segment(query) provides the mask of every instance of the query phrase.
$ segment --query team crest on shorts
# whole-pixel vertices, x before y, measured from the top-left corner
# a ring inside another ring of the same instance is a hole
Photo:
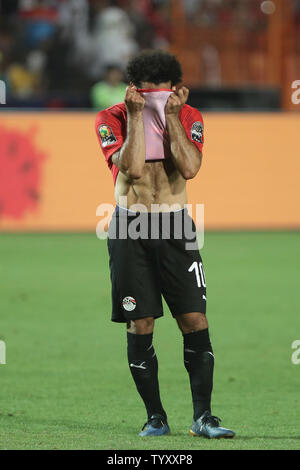
[[[117,140],[110,126],[106,125],[107,124],[103,124],[98,127],[98,133],[100,137],[102,145],[102,147],[105,147],[113,144],[118,141]]]
[[[203,124],[199,121],[193,123],[191,131],[191,139],[197,142],[203,143]]]
[[[136,301],[133,297],[129,296],[128,296],[124,298],[122,302],[123,308],[127,311],[133,311],[136,307]]]

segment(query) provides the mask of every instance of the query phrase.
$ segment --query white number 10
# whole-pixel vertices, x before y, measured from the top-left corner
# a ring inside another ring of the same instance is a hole
[[[188,270],[190,272],[195,271],[196,278],[198,287],[202,287],[200,286],[206,287],[206,285],[204,273],[203,266],[201,262],[199,262],[199,265],[196,261],[192,263],[192,264]]]

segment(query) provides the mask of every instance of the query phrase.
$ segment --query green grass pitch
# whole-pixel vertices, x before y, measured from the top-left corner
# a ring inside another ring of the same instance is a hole
[[[0,449],[229,449],[300,449],[300,365],[294,365],[291,360],[293,340],[300,339],[299,290],[300,233],[207,233],[202,253],[208,286],[208,317],[216,361],[212,412],[223,419],[222,424],[236,430],[235,440],[208,440],[190,437],[188,431],[192,416],[191,400],[187,375],[183,365],[182,337],[169,312],[165,308],[165,316],[156,323],[154,343],[159,361],[159,370],[162,399],[168,414],[172,435],[160,438],[138,438],[138,433],[145,421],[145,412],[130,375],[126,357],[125,326],[110,322],[110,288],[106,242],[91,234],[71,235],[1,234],[0,241],[0,339],[5,340],[7,351],[7,365],[0,365]]]

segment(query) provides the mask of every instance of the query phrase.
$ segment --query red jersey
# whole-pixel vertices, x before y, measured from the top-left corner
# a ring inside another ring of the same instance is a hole
[[[95,128],[101,148],[107,163],[112,173],[113,179],[115,184],[119,170],[112,162],[112,155],[121,148],[126,138],[127,128],[127,113],[125,103],[119,103],[105,110],[98,112],[95,123]],[[181,109],[179,114],[179,118],[185,130],[188,139],[198,148],[201,153],[204,141],[203,126],[203,119],[201,114],[197,109],[185,104]]]

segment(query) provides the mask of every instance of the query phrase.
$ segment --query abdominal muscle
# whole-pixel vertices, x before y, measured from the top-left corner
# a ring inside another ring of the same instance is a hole
[[[132,180],[119,171],[115,187],[115,196],[117,204],[130,210],[142,212],[168,212],[182,209],[187,202],[186,185],[186,181],[174,166],[170,160],[163,160],[165,161],[146,162],[144,166],[141,178]],[[138,207],[131,207],[138,205]]]

